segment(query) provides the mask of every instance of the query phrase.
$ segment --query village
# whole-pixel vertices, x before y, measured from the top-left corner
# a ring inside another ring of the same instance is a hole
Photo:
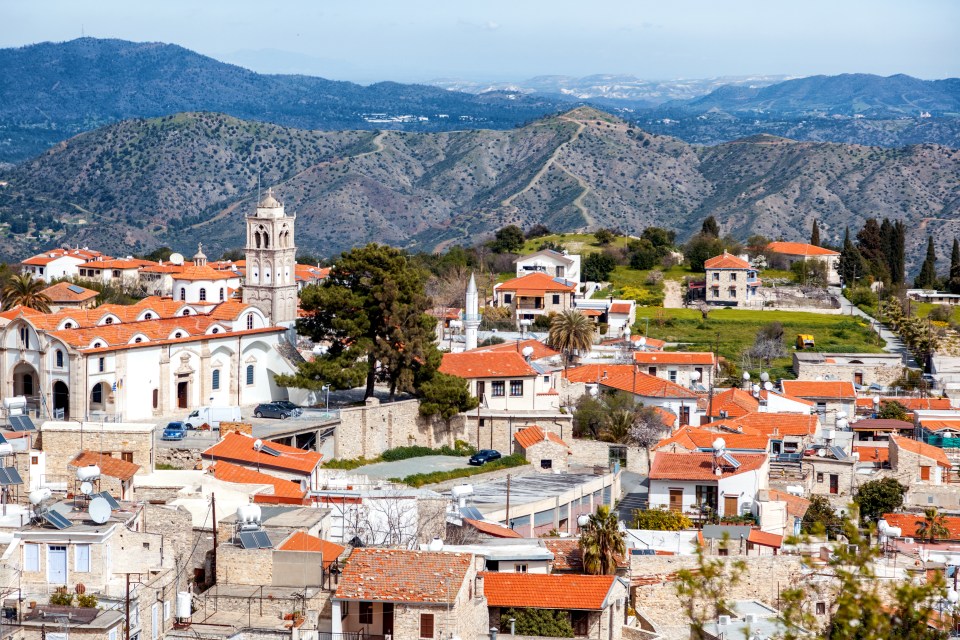
[[[580,238],[581,249],[535,241],[511,261],[506,275],[467,270],[409,326],[430,328],[388,339],[376,333],[350,335],[346,323],[375,322],[357,307],[360,287],[377,285],[382,263],[407,259],[372,245],[331,266],[298,264],[294,216],[270,189],[247,215],[244,258],[208,261],[201,244],[190,260],[176,253],[163,260],[106,256],[94,249],[65,247],[24,258],[0,314],[0,361],[4,422],[0,435],[3,633],[12,638],[118,640],[218,638],[331,640],[531,638],[558,637],[625,639],[814,637],[841,617],[910,617],[930,638],[956,632],[960,547],[960,364],[946,346],[923,353],[888,306],[883,324],[843,291],[877,292],[868,285],[845,282],[842,253],[813,244],[775,241],[762,245],[763,259],[725,248],[704,258],[696,277],[669,280],[686,256],[665,250],[663,272],[631,290],[606,269],[605,278],[584,277],[601,253]],[[960,296],[928,289],[907,290],[915,305],[953,305]],[[845,612],[843,595],[857,589],[876,598],[876,612]],[[108,302],[86,281],[141,292],[128,304]],[[664,289],[661,304],[644,304],[642,288]],[[433,352],[438,364],[423,383]]]

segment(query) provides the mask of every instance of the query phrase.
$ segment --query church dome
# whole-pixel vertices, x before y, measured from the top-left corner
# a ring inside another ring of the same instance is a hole
[[[273,196],[272,192],[272,188],[269,188],[267,194],[263,198],[258,205],[259,208],[277,208],[282,206],[278,200]]]

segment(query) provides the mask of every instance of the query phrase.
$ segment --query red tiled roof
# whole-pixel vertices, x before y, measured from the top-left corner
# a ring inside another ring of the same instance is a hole
[[[522,538],[521,534],[511,529],[501,525],[468,518],[463,518],[463,522],[473,527],[482,533],[498,538]]]
[[[549,440],[554,443],[564,446],[569,446],[558,436],[550,431],[545,432],[542,428],[537,425],[533,425],[515,432],[514,437],[518,444],[524,449],[544,441]]]
[[[793,436],[814,435],[819,427],[819,420],[817,415],[813,414],[757,412],[747,414],[739,417],[710,423],[700,426],[707,427],[726,425],[734,425],[740,427],[749,428],[771,437],[782,436]]]
[[[858,453],[860,462],[867,463],[885,464],[889,462],[889,446],[853,446],[853,452]]]
[[[608,378],[600,380],[600,385],[632,393],[637,396],[659,398],[684,398],[695,399],[699,397],[696,393],[682,386],[646,373],[630,370],[632,371],[619,371],[615,373],[609,373]]]
[[[655,450],[671,448],[671,445],[676,445],[681,448],[691,451],[711,448],[713,443],[718,437],[723,438],[728,449],[741,449],[761,451],[766,451],[769,444],[769,437],[765,435],[729,433],[719,433],[705,429],[691,426],[684,426],[671,436],[662,440],[653,447]]]
[[[324,567],[328,567],[342,555],[346,549],[344,546],[313,536],[301,531],[296,531],[277,549],[281,551],[315,552],[321,554]]]
[[[932,460],[940,466],[950,469],[952,466],[943,449],[941,448],[908,438],[891,435],[890,439],[893,444],[902,449]]]
[[[768,494],[770,499],[776,501],[781,501],[786,502],[788,514],[792,516],[802,518],[810,506],[811,501],[801,497],[790,494],[786,492],[774,489],[769,489]]]
[[[174,280],[199,281],[209,281],[222,280],[234,278],[239,278],[239,274],[232,271],[217,270],[207,265],[191,266],[185,268],[174,276]]]
[[[622,314],[626,315],[630,313],[631,305],[625,302],[620,302],[611,304],[608,310],[608,313],[615,314]]]
[[[768,400],[772,396],[778,397],[808,406],[815,406],[814,402],[800,398],[764,389],[760,390],[760,397],[765,400]]]
[[[873,419],[869,418],[856,421],[850,425],[853,431],[900,431],[907,430],[911,431],[915,428],[913,423],[894,419]]]
[[[272,449],[279,452],[281,456],[275,456],[254,450],[253,446],[256,439],[237,432],[229,432],[217,443],[201,453],[203,458],[215,460],[225,460],[237,463],[306,474],[310,474],[321,463],[322,455],[316,452],[308,451],[273,442],[263,443]]]
[[[222,481],[240,484],[246,484],[269,485],[273,487],[273,496],[287,498],[302,499],[305,494],[300,488],[299,484],[286,479],[280,478],[222,460],[216,462],[211,468],[215,478]]]
[[[503,352],[514,351],[518,353],[522,353],[523,349],[527,347],[533,348],[533,353],[530,359],[537,360],[556,356],[560,353],[538,340],[532,339],[518,341],[512,341],[475,348],[471,353],[482,352]]]
[[[472,555],[467,553],[441,552],[375,548],[356,548],[352,552],[341,575],[335,598],[342,600],[357,600],[406,603],[453,604],[472,565]]]
[[[83,268],[106,269],[118,269],[122,270],[137,269],[158,264],[152,261],[133,258],[116,258],[112,259],[100,259],[82,263],[77,266]]]
[[[60,258],[67,257],[71,257],[82,261],[86,261],[98,256],[103,256],[99,252],[82,249],[64,250],[66,249],[53,249],[53,250],[33,256],[21,262],[21,264],[42,266]]]
[[[295,264],[295,275],[296,279],[310,282],[313,281],[319,281],[328,277],[331,269],[328,267],[318,267],[311,265]],[[245,260],[243,265],[245,268]]]
[[[704,265],[705,269],[751,269],[749,263],[725,251],[723,254],[711,258],[705,261]]]
[[[851,400],[856,398],[855,390],[852,382],[846,381],[819,381],[797,380],[786,380],[781,383],[785,394],[802,398],[835,399],[844,399]]]
[[[917,530],[919,524],[925,520],[924,514],[902,513],[887,513],[882,516],[891,527],[900,527],[903,537],[918,537]],[[947,539],[954,541],[960,540],[960,517],[952,516],[945,516],[944,526],[946,527],[949,533]]]
[[[98,452],[84,450],[70,461],[68,464],[74,467],[84,467],[92,465],[98,465],[102,475],[117,478],[121,480],[128,480],[134,476],[137,471],[141,468],[140,465],[125,461],[119,458],[115,458]]]
[[[783,536],[773,534],[761,531],[758,529],[751,529],[747,539],[751,543],[757,544],[768,547],[779,548],[782,546]]]
[[[714,395],[712,402],[712,414],[715,416],[725,415],[730,418],[739,417],[758,410],[760,405],[759,400],[749,393],[739,388],[732,388]]]
[[[730,454],[740,463],[740,467],[735,469],[728,465],[722,467],[723,472],[721,476],[715,473],[715,461],[712,453],[681,453],[659,452],[655,456],[649,475],[651,480],[690,480],[713,481],[760,469],[767,460],[767,456],[763,454]]]
[[[675,424],[677,420],[677,416],[668,410],[662,407],[657,406],[653,408],[654,412],[658,415],[665,426],[671,427]]]
[[[599,317],[604,313],[598,309],[589,309],[579,308],[578,311],[581,315],[588,317]]]
[[[54,303],[83,302],[97,297],[99,292],[89,289],[67,282],[60,282],[41,291],[41,293],[45,295]],[[73,290],[80,289],[79,293]]]
[[[439,371],[446,374],[464,378],[528,377],[538,375],[520,353],[508,350],[503,352],[475,351],[444,354]]]
[[[561,279],[563,282],[559,282],[552,277],[542,272],[531,273],[531,274],[511,279],[495,286],[495,290],[525,292],[571,292],[576,290],[576,283]]]
[[[950,398],[922,398],[900,397],[882,397],[880,401],[882,405],[888,402],[897,402],[906,409],[910,411],[919,410],[950,410],[952,407]],[[873,401],[871,397],[857,398],[857,406],[861,408],[873,408]]]
[[[491,572],[483,572],[484,591],[489,607],[511,607],[566,610],[580,610],[601,611],[616,579],[616,576],[606,576],[571,574],[546,574]]]
[[[929,419],[925,419],[921,418],[919,421],[923,427],[931,431],[939,431],[943,430],[960,431],[960,418],[956,419],[945,419],[941,418]]]
[[[634,360],[637,364],[650,365],[713,365],[715,361],[713,353],[707,352],[634,352]]]
[[[778,241],[767,244],[767,249],[772,252],[785,255],[798,256],[839,256],[839,253],[825,248],[803,243],[793,242],[784,242]]]
[[[595,384],[613,375],[617,375],[624,372],[629,373],[633,373],[633,366],[628,364],[588,364],[570,368],[562,374],[571,382],[587,383],[591,383]]]

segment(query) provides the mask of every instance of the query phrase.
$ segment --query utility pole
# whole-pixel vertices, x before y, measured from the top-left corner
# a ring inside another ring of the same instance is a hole
[[[506,486],[506,522],[507,528],[512,529],[510,518],[510,491],[511,475],[507,473]]]
[[[126,640],[130,640],[130,629],[131,625],[130,622],[130,575],[128,572],[125,577],[126,578],[125,599],[125,618],[126,622],[125,629],[125,636]]]
[[[213,548],[212,569],[214,581],[215,582],[217,562],[218,539],[216,510],[215,501],[215,493],[211,493],[211,505],[213,525]]]

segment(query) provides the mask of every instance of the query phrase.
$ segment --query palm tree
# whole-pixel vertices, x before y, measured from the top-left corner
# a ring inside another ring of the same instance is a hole
[[[43,291],[47,285],[41,280],[35,280],[28,274],[19,274],[11,277],[2,288],[3,310],[8,310],[18,306],[22,306],[46,313],[50,312],[49,304],[51,300]]]
[[[567,310],[553,316],[551,320],[548,336],[548,345],[564,353],[564,365],[566,369],[573,351],[581,352],[589,350],[593,343],[594,327],[587,317],[574,310]]]
[[[629,442],[631,429],[634,423],[634,413],[624,410],[612,411],[606,418],[605,423],[601,428],[600,435],[600,440],[607,442],[618,443],[625,443]]]
[[[932,507],[924,509],[924,520],[916,520],[916,536],[922,540],[926,540],[932,543],[939,539],[947,537],[950,533],[946,525],[946,516],[939,513],[937,507]]]
[[[609,506],[602,505],[597,508],[596,513],[590,516],[587,525],[581,528],[579,544],[583,561],[584,570],[589,574],[598,575],[613,575],[616,571],[618,559],[622,559],[626,553],[624,534],[619,528],[619,521],[616,514],[611,511]]]

